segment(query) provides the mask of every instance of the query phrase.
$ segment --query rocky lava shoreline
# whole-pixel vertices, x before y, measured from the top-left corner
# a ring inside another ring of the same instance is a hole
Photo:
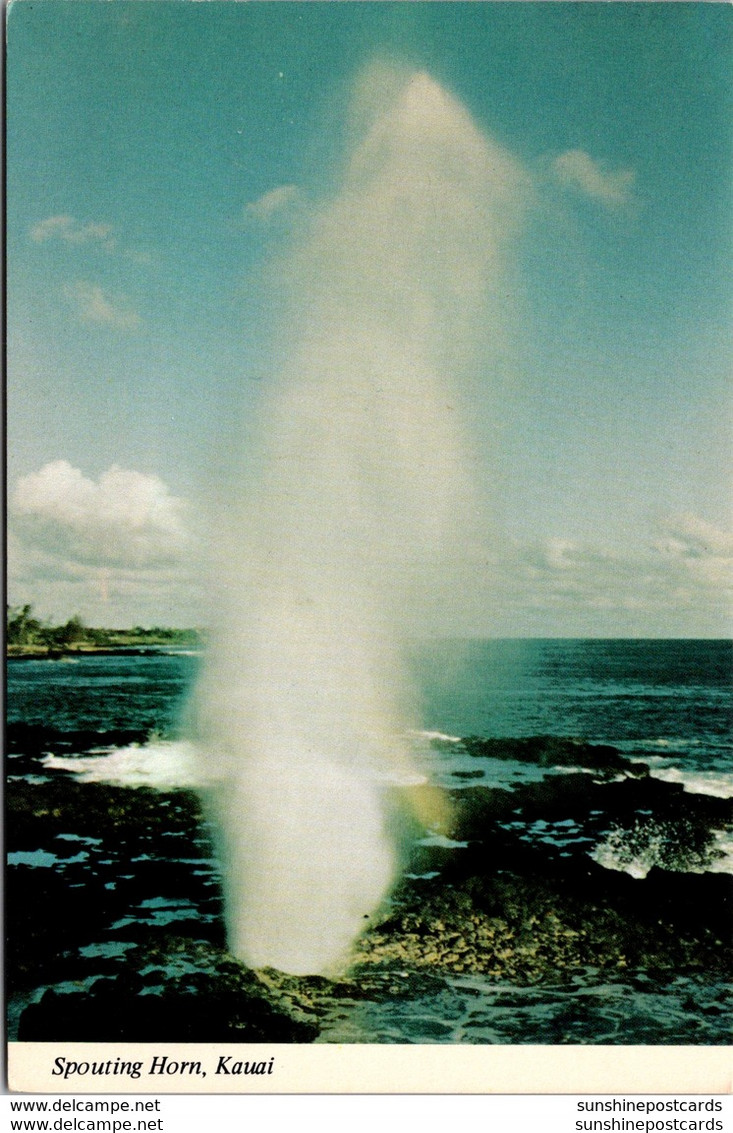
[[[9,861],[6,892],[8,993],[21,1041],[308,1042],[328,1038],[330,1022],[365,1004],[441,996],[446,986],[479,978],[485,983],[520,989],[622,983],[642,990],[688,976],[718,987],[732,967],[733,878],[727,873],[692,872],[716,860],[715,832],[731,825],[731,800],[685,792],[681,786],[650,777],[646,765],[629,762],[613,748],[550,737],[515,740],[463,740],[469,754],[531,762],[554,773],[508,790],[473,782],[448,792],[451,818],[439,837],[417,832],[401,881],[387,905],[356,943],[351,968],[342,978],[295,977],[271,970],[252,972],[227,953],[218,873],[209,830],[197,794],[79,782],[71,773],[44,768],[44,754],[90,751],[106,744],[144,742],[142,733],[64,733],[20,727],[10,730],[6,836]],[[588,854],[610,836],[619,860],[654,851],[654,863],[643,877],[607,868]],[[700,1010],[723,1018],[726,1006],[716,991]]]

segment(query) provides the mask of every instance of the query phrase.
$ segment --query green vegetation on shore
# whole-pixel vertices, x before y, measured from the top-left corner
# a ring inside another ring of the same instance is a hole
[[[128,629],[116,629],[87,627],[77,614],[63,624],[54,626],[35,617],[31,605],[19,607],[6,606],[6,648],[9,656],[25,656],[31,654],[51,654],[145,648],[154,646],[195,647],[201,644],[202,635],[199,630],[158,627],[146,628],[138,626]]]

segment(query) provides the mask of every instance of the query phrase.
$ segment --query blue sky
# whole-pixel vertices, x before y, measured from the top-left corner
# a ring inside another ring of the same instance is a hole
[[[264,387],[270,389],[283,337],[282,281],[289,250],[336,196],[357,128],[348,109],[364,67],[427,72],[522,172],[522,206],[501,280],[504,347],[474,360],[468,412],[478,453],[474,474],[490,504],[491,522],[473,532],[473,557],[461,566],[461,586],[440,581],[415,631],[558,636],[723,636],[730,631],[731,230],[732,12],[724,4],[418,3],[226,3],[18,0],[9,9],[7,87],[9,599],[60,620],[78,612],[91,624],[205,624],[210,600],[201,563],[215,534],[209,519],[215,487],[232,476],[231,452],[245,447]]]

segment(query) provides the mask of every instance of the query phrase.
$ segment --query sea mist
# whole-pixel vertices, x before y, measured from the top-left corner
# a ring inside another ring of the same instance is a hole
[[[427,75],[371,67],[357,89],[338,190],[307,217],[307,230],[278,264],[283,316],[275,352],[281,360],[264,387],[255,435],[250,437],[239,490],[219,519],[215,558],[222,610],[198,693],[199,742],[208,778],[218,781],[214,810],[221,834],[229,950],[253,967],[271,966],[293,973],[332,973],[347,964],[350,946],[388,894],[400,862],[401,808],[408,796],[431,818],[429,794],[411,757],[407,732],[419,719],[402,652],[406,635],[418,632],[425,603],[451,600],[451,571],[481,520],[466,407],[468,386],[474,398],[498,329],[503,245],[515,215],[521,177],[511,157],[477,130],[463,106]]]

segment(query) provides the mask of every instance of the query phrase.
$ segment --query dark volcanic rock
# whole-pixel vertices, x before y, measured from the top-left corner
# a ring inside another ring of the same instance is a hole
[[[668,783],[652,777],[636,778],[622,775],[609,782],[599,782],[586,772],[552,775],[539,782],[525,784],[512,790],[494,789],[479,785],[451,792],[452,812],[450,835],[454,840],[470,844],[463,852],[454,854],[451,863],[453,870],[477,872],[495,870],[497,862],[516,870],[570,877],[576,865],[584,872],[591,868],[588,852],[601,843],[611,843],[617,870],[641,862],[685,875],[698,871],[694,886],[703,886],[700,876],[722,852],[717,848],[716,833],[730,827],[733,822],[733,799],[686,792],[680,784]],[[614,870],[603,870],[595,880],[604,885]],[[527,838],[528,829],[533,828],[535,837]]]
[[[212,847],[207,836],[199,798],[185,791],[164,793],[145,788],[132,789],[95,783],[86,784],[58,777],[46,783],[11,782],[6,789],[6,825],[8,855],[47,855],[54,867],[16,864],[7,869],[6,914],[13,927],[5,956],[10,984],[21,986],[33,980],[48,983],[85,974],[77,949],[100,940],[138,941],[170,934],[163,915],[155,916],[156,903],[166,901],[181,908],[169,914],[178,933],[186,932],[186,907],[191,906],[187,929],[193,937],[221,944],[224,936],[218,880],[211,864]]]
[[[706,878],[704,898],[722,907],[704,926],[697,921],[698,899],[689,907],[684,898],[690,887],[679,887],[679,877],[653,870],[646,882],[603,870],[591,862],[585,879],[552,879],[505,872],[434,885],[428,882],[410,896],[406,892],[390,914],[361,940],[357,961],[360,965],[393,964],[461,973],[476,972],[521,984],[568,979],[574,972],[589,966],[608,971],[637,967],[673,972],[706,970],[724,976],[733,961],[733,951],[720,923],[730,919],[731,886],[723,876]]]
[[[165,834],[183,833],[196,838],[202,817],[200,801],[194,793],[185,791],[162,792],[145,787],[129,788],[96,783],[82,783],[56,774],[49,783],[29,783],[22,780],[10,783],[6,792],[7,844],[9,850],[46,845],[55,835],[72,834],[114,840],[141,841]]]
[[[541,767],[580,767],[604,773],[623,772],[645,773],[649,769],[643,764],[630,764],[617,749],[609,745],[593,745],[581,740],[551,736],[532,736],[534,737],[501,739],[493,738],[469,737],[462,740],[462,745],[471,755],[533,763]]]
[[[165,949],[146,948],[128,955],[125,972],[115,977],[95,980],[88,992],[60,994],[49,988],[38,1003],[27,1007],[20,1018],[19,1041],[164,1042],[312,1042],[320,1030],[315,1018],[281,993],[274,992],[253,973],[224,953],[185,941],[168,941]]]
[[[733,923],[733,879],[729,874],[703,872],[704,865],[715,857],[714,832],[731,822],[731,800],[687,793],[678,785],[650,778],[619,777],[600,783],[587,773],[570,773],[507,790],[475,786],[450,792],[453,806],[450,834],[455,846],[420,846],[388,916],[365,935],[359,946],[359,965],[402,964],[461,973],[479,972],[522,984],[563,978],[586,966],[609,971],[648,966],[663,971],[706,971],[724,975],[732,963],[731,938]],[[619,868],[606,868],[588,854],[589,849],[610,836]],[[645,877],[631,876],[622,865],[653,851],[658,864],[651,862]],[[534,822],[543,834],[526,835]],[[526,742],[536,757],[538,740]]]
[[[46,992],[22,1012],[17,1035],[23,1041],[310,1042],[319,1032],[314,1013],[301,1006],[296,993],[268,986],[225,952],[221,896],[211,845],[199,798],[191,792],[124,788],[54,776],[48,783],[11,782],[7,790],[8,849],[22,856],[50,859],[54,867],[17,864],[9,868],[5,907],[13,927],[7,959],[9,981],[13,991],[46,984]],[[67,991],[71,982],[88,985],[85,990]]]
[[[7,725],[6,742],[7,768],[9,778],[32,775],[37,779],[49,779],[49,773],[43,761],[49,755],[75,756],[99,749],[122,747],[145,743],[154,731],[153,723],[143,728],[120,728],[103,730],[87,729],[62,730],[44,725],[21,722],[12,722]],[[54,768],[53,777],[63,779],[70,776],[70,772]]]
[[[7,953],[9,991],[27,998],[48,990],[21,1014],[20,1039],[31,1041],[313,1041],[324,1016],[367,999],[377,1002],[440,994],[447,976],[475,973],[517,988],[571,982],[590,969],[609,979],[657,973],[718,978],[730,970],[733,900],[730,875],[704,872],[715,852],[713,835],[731,821],[731,801],[687,792],[643,773],[612,749],[550,738],[468,741],[476,754],[528,759],[545,768],[569,768],[510,790],[470,783],[447,793],[453,809],[447,839],[423,839],[421,829],[403,880],[382,917],[356,944],[353,969],[341,980],[249,971],[226,953],[218,869],[200,800],[192,793],[83,783],[55,771],[44,781],[13,780],[6,791],[8,868],[5,908],[12,930]],[[644,879],[601,865],[589,853],[611,840],[617,864],[656,855]],[[25,731],[13,740],[25,759],[67,742],[46,732]],[[98,747],[101,733],[88,734],[83,742]]]
[[[21,754],[31,757],[47,754],[80,754],[96,748],[121,747],[146,741],[154,727],[152,723],[145,728],[127,729],[118,728],[103,730],[88,729],[62,730],[50,726],[20,722],[12,722],[7,726],[6,749],[9,755]]]

